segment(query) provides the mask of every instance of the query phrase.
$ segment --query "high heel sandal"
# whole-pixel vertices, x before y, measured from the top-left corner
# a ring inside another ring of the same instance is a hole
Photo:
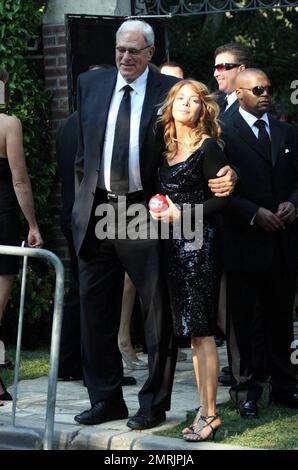
[[[0,383],[2,388],[4,392],[1,394],[0,395],[0,401],[11,401],[13,400],[11,394],[7,391],[5,386],[1,378],[0,379]]]
[[[182,435],[183,436],[187,434],[192,434],[196,425],[199,421],[201,417],[200,411],[201,407],[200,405],[196,410],[197,412],[197,414],[193,422],[190,426],[186,427],[181,431]]]
[[[185,441],[192,442],[200,442],[207,441],[212,435],[213,440],[215,440],[215,436],[217,432],[221,425],[221,422],[219,417],[217,413],[216,415],[205,416],[201,416],[199,421],[196,426],[195,424],[193,431],[191,433],[185,434],[184,433],[183,438]],[[209,427],[210,428],[210,432],[204,437],[202,435],[203,430]],[[217,425],[213,422],[216,420],[219,420],[219,423]],[[200,425],[200,421],[204,421],[202,422],[206,423],[201,426]],[[209,423],[208,420],[212,420]],[[214,423],[213,425],[211,424]]]

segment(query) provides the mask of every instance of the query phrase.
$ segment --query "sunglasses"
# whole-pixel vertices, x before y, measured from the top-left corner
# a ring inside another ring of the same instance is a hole
[[[233,69],[234,68],[238,67],[242,64],[238,63],[219,63],[221,64],[216,64],[214,67],[214,71],[217,70],[218,72],[222,72]]]
[[[252,88],[239,88],[241,89],[248,90],[252,92],[255,96],[261,96],[265,91],[269,94],[267,95],[273,95],[274,89],[273,91],[273,86],[269,85],[271,86],[256,86]]]

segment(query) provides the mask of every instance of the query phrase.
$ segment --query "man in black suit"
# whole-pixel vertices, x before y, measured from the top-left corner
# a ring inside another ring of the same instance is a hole
[[[298,253],[297,229],[298,185],[297,150],[294,132],[291,126],[278,121],[267,114],[271,104],[272,88],[269,80],[265,73],[256,69],[248,69],[238,74],[236,91],[240,107],[225,123],[222,134],[229,162],[239,168],[241,177],[237,187],[237,194],[233,195],[224,223],[224,266],[227,273],[227,337],[232,355],[232,371],[237,383],[230,388],[230,395],[236,403],[242,417],[254,417],[258,415],[257,402],[263,390],[253,374],[251,330],[253,314],[259,303],[263,321],[266,352],[271,385],[271,400],[298,408],[297,367],[291,363],[291,344],[293,340],[293,310]],[[232,353],[238,349],[237,355]]]
[[[71,222],[71,215],[75,197],[75,178],[74,174],[75,164],[75,158],[77,153],[79,128],[77,112],[75,110],[62,124],[58,130],[56,138],[56,154],[59,173],[61,184],[62,206],[61,219],[61,229],[67,241],[69,251],[70,267],[69,290],[65,299],[63,312],[58,375],[59,379],[69,381],[83,379],[81,352],[80,313],[80,301],[78,267],[78,261],[73,242]],[[136,379],[130,376],[122,376],[122,385],[136,385]],[[112,68],[105,65],[101,66],[96,66],[88,67],[90,71],[102,68]]]
[[[58,377],[61,379],[76,380],[82,378],[81,352],[80,327],[80,305],[77,256],[74,249],[71,225],[71,214],[75,196],[74,179],[74,164],[77,151],[78,141],[78,126],[77,111],[68,117],[58,130],[56,140],[56,154],[61,183],[62,202],[61,223],[61,229],[67,241],[69,250],[70,266],[70,274],[69,291],[65,300],[62,325]]]
[[[115,239],[107,238],[99,241],[95,234],[95,226],[98,219],[95,215],[95,207],[107,202],[119,218],[137,202],[145,207],[149,198],[157,192],[158,171],[163,151],[163,139],[155,125],[159,109],[169,89],[176,83],[177,79],[154,72],[147,67],[154,53],[154,34],[151,26],[142,21],[130,20],[122,24],[116,34],[116,64],[119,71],[101,71],[80,75],[78,84],[79,147],[77,169],[83,176],[77,192],[73,212],[73,228],[74,240],[79,259],[80,278],[82,345],[84,375],[92,407],[74,418],[81,424],[95,424],[115,419],[123,419],[129,415],[123,398],[121,385],[122,363],[117,343],[123,286],[124,270],[128,273],[140,296],[144,310],[144,331],[148,354],[149,376],[139,394],[140,410],[127,422],[131,429],[146,429],[157,425],[165,420],[165,411],[169,409],[177,351],[174,342],[169,308],[161,261],[161,244],[158,240],[146,239]],[[231,185],[232,169],[225,169],[229,172],[222,178],[224,194]],[[126,204],[120,206],[121,197],[126,196]],[[130,118],[123,118],[131,108]],[[129,136],[129,149],[127,145],[127,132]],[[118,161],[124,148],[128,148]],[[108,221],[107,228],[112,228]]]
[[[251,52],[247,47],[239,43],[228,43],[217,47],[214,53],[214,58],[215,62],[214,69],[214,77],[218,84],[218,89],[220,93],[218,101],[220,108],[219,121],[223,123],[230,118],[231,115],[239,109],[239,104],[236,93],[236,82],[238,74],[247,68],[252,67],[253,59]],[[261,316],[257,310],[253,322],[253,342],[255,354],[254,355],[254,368],[260,377],[264,374],[264,340],[261,325]],[[222,274],[218,311],[218,324],[224,335],[226,331],[226,280],[225,273]],[[231,386],[236,380],[232,377],[231,367],[223,367],[218,382],[225,386]],[[228,353],[229,363],[231,355],[228,348]],[[234,356],[237,351],[233,350]]]

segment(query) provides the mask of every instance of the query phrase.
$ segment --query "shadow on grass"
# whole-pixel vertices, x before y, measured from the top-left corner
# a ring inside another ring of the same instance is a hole
[[[224,404],[218,406],[218,412],[222,421],[222,425],[217,434],[215,442],[253,448],[272,449],[284,449],[282,450],[298,449],[298,410],[288,408],[281,405],[271,404],[268,403],[268,386],[265,384],[263,396],[259,403],[259,408],[260,414],[259,418],[241,418],[236,412],[234,404],[230,401]],[[192,423],[195,417],[195,411],[190,411],[186,414],[188,420],[173,428],[158,432],[156,434],[170,437],[181,438],[181,432],[184,427]]]

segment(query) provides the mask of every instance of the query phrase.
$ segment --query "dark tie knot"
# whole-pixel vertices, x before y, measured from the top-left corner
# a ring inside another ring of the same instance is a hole
[[[122,88],[124,91],[124,96],[128,96],[133,89],[130,85],[127,84],[127,85]]]
[[[254,125],[260,130],[261,129],[266,129],[266,122],[264,120],[260,119],[256,121]]]

